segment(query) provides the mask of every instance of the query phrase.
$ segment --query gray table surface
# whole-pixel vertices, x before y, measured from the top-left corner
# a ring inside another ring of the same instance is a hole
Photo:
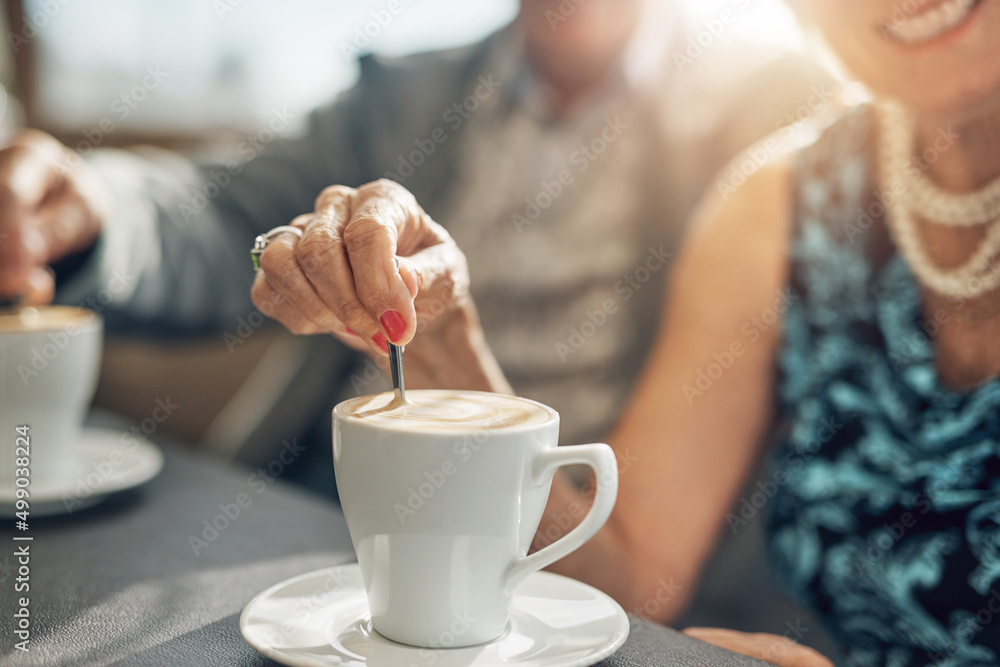
[[[0,665],[131,665],[232,665],[261,667],[276,664],[250,647],[239,634],[239,612],[260,591],[291,576],[355,560],[346,525],[338,506],[277,480],[262,485],[250,479],[255,471],[226,465],[174,445],[164,445],[166,461],[162,474],[142,487],[114,495],[100,505],[68,516],[31,520],[28,535],[32,535],[30,586],[31,641],[29,653],[14,650],[13,617],[17,596],[12,588],[16,574],[14,527],[10,520],[0,524]],[[767,664],[712,647],[658,625],[632,618],[629,640],[615,655],[600,664],[605,667],[643,667],[656,665],[759,666]],[[216,538],[196,553],[190,537],[201,537],[206,522],[223,513],[219,506],[234,503],[240,493],[252,499]]]

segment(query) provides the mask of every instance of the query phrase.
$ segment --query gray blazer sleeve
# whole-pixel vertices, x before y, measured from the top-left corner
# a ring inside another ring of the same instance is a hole
[[[102,313],[109,329],[126,329],[130,331],[185,332],[225,329],[252,310],[249,293],[253,275],[248,252],[256,235],[313,210],[314,199],[325,186],[335,183],[357,184],[366,179],[365,127],[359,123],[363,92],[356,87],[331,106],[313,113],[301,138],[277,139],[273,131],[290,122],[284,110],[275,111],[268,124],[239,144],[236,159],[221,163],[199,166],[169,151],[145,147],[129,150],[97,150],[87,161],[111,190],[113,207],[96,247],[82,268],[58,288],[58,302],[88,306]]]

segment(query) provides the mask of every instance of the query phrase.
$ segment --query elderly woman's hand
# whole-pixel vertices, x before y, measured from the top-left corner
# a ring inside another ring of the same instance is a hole
[[[688,628],[683,632],[697,639],[729,650],[765,661],[781,667],[834,667],[832,662],[814,650],[799,644],[789,638],[765,633],[745,633],[731,630],[715,628]]]
[[[332,333],[353,348],[387,352],[386,340],[403,346],[411,341],[418,327],[429,327],[467,300],[469,279],[466,259],[447,232],[423,211],[411,193],[393,181],[379,180],[355,189],[337,185],[326,188],[317,199],[314,213],[300,216],[289,224],[302,230],[301,239],[290,233],[274,236],[260,257],[260,270],[252,290],[253,301],[262,312],[280,321],[295,334]]]

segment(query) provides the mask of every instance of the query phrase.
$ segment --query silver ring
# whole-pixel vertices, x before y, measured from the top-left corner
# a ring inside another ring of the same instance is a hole
[[[296,227],[288,226],[279,226],[263,234],[256,237],[251,253],[251,257],[255,270],[260,270],[260,256],[273,238],[283,233],[290,233],[301,239],[303,235],[302,230]]]

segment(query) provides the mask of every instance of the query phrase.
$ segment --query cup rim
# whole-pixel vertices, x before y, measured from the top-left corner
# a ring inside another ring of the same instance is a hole
[[[101,328],[103,322],[101,317],[97,312],[80,306],[58,305],[49,304],[36,307],[40,310],[56,311],[72,319],[68,319],[60,322],[54,322],[49,325],[41,325],[33,328],[17,329],[0,329],[0,337],[44,334],[67,329],[72,326],[84,330]],[[0,308],[0,317],[7,316],[13,316],[16,311],[16,308]]]
[[[334,407],[332,412],[334,420],[338,419],[361,427],[379,431],[388,431],[411,434],[418,433],[439,436],[453,436],[478,430],[474,427],[464,430],[457,429],[422,427],[417,431],[401,425],[380,423],[374,424],[367,420],[352,414],[345,413],[342,408],[348,403],[362,398],[390,393],[391,391],[353,397],[340,402]],[[518,424],[491,429],[491,432],[506,434],[531,431],[559,424],[559,413],[549,406],[537,401],[515,395],[503,394],[473,390],[447,389],[415,389],[410,391],[416,392],[427,391],[438,391],[487,396],[502,396],[531,404],[544,410],[548,415],[548,419],[544,422],[533,424]]]

